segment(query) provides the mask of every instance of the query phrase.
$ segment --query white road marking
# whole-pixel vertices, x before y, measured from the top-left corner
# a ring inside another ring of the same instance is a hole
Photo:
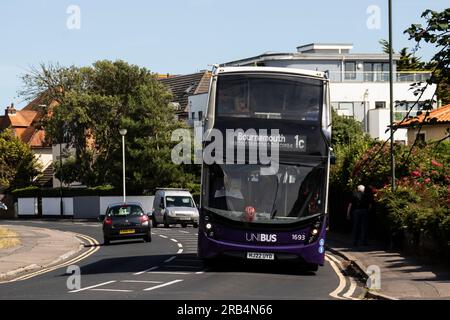
[[[190,234],[190,233],[186,231],[181,230],[178,232],[186,234]]]
[[[89,291],[99,291],[114,292],[133,292],[133,290],[129,290],[117,289],[105,289],[99,288],[101,289],[92,289]]]
[[[178,243],[178,240],[171,238],[173,239],[169,239],[172,241],[176,243]]]
[[[173,271],[175,272],[167,271],[154,271],[150,273],[155,274],[165,274],[182,275],[187,275],[192,273],[186,272],[177,272]]]
[[[177,280],[176,280],[166,283],[152,287],[144,289],[144,291],[149,291],[157,289],[163,287],[168,286],[182,281],[184,280],[179,279]]]
[[[325,258],[330,264],[333,269],[337,275],[339,279],[339,286],[332,292],[329,295],[335,298],[340,299],[346,299],[337,295],[344,289],[346,285],[346,281],[344,277],[341,273],[340,270],[336,264],[333,260],[333,259],[326,255]]]
[[[115,281],[117,280],[114,280],[106,282],[91,286],[88,287],[75,290],[69,291],[69,293],[75,293],[83,291],[88,290],[99,287],[109,284],[117,282]]]
[[[197,266],[183,265],[167,265],[164,267],[169,268],[186,268],[193,269],[197,269],[201,266]]]
[[[164,263],[168,263],[174,260],[175,258],[176,260],[176,256],[173,256],[164,261]]]
[[[202,274],[206,271],[204,270],[200,271],[194,273],[196,274]]]
[[[158,284],[163,283],[165,282],[159,281],[155,281],[139,280],[123,280],[120,282],[127,283],[151,283]]]
[[[177,254],[181,254],[183,251],[183,250],[181,247],[177,252]]]
[[[159,268],[159,266],[154,266],[150,268],[140,272],[134,273],[134,275],[140,275],[145,273],[151,271],[155,270]]]
[[[165,238],[167,239],[168,237],[164,235],[159,235],[160,237]]]
[[[181,243],[177,243],[179,248],[182,248],[183,247]]]

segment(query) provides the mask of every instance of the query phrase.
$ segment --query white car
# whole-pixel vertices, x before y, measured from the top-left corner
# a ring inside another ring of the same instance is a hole
[[[182,227],[187,227],[188,224],[192,224],[195,228],[198,227],[199,213],[193,198],[189,191],[181,189],[171,189],[166,188],[162,189],[157,189],[154,199],[152,217],[153,227],[157,227],[159,224],[163,224],[167,228],[174,224],[181,224]]]
[[[2,202],[0,202],[0,210],[7,210],[8,209],[6,205]]]

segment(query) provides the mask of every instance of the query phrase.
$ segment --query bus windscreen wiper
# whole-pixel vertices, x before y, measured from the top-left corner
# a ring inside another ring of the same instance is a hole
[[[271,218],[272,220],[275,216],[277,212],[276,205],[276,203],[278,196],[279,185],[280,183],[278,179],[278,176],[275,175],[277,183],[277,185],[275,195],[271,212]]]

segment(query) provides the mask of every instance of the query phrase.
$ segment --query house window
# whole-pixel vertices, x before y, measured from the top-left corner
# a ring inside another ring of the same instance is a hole
[[[377,63],[364,63],[364,81],[369,82],[384,82],[389,81],[389,64],[387,63],[375,62]]]
[[[338,115],[345,116],[349,116],[353,117],[354,115],[354,103],[352,102],[331,102],[331,105],[333,109],[337,111]]]
[[[345,65],[345,79],[348,80],[355,80],[356,78],[356,62],[346,62]]]
[[[376,101],[375,104],[375,109],[385,109],[386,107],[386,102],[384,101]]]
[[[419,144],[422,143],[424,143],[426,138],[425,133],[420,133],[416,134],[416,139]]]
[[[204,112],[200,111],[198,113],[198,118],[201,122],[203,119],[203,113]]]
[[[195,112],[192,112],[191,116],[192,120],[195,120]]]

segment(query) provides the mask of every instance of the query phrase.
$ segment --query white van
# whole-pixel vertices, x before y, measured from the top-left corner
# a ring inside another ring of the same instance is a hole
[[[157,227],[159,224],[163,224],[166,228],[173,224],[181,224],[182,227],[187,227],[188,224],[192,224],[195,228],[198,227],[199,213],[193,198],[189,191],[182,189],[161,188],[156,191],[154,199],[152,217],[153,227]]]

